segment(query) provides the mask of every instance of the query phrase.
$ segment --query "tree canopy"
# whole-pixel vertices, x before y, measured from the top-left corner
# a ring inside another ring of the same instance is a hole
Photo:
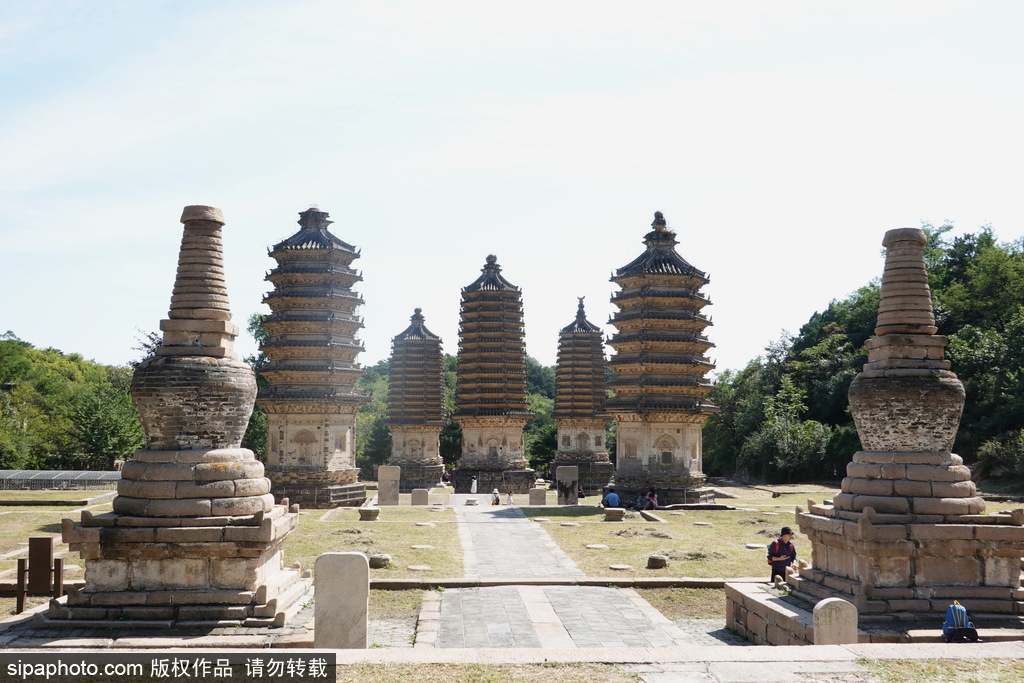
[[[729,475],[737,473],[772,482],[841,478],[853,453],[861,448],[845,398],[852,380],[867,360],[863,342],[872,336],[881,292],[878,279],[813,315],[795,336],[784,335],[741,370],[723,372],[717,379],[711,398],[721,410],[705,424],[705,469],[708,474]],[[1020,242],[1000,243],[989,227],[950,239],[951,226],[924,226],[928,241],[925,252],[939,333],[950,337],[946,355],[967,390],[967,401],[954,449],[969,460],[980,459],[980,472],[1024,471],[1024,352],[1024,251]]]

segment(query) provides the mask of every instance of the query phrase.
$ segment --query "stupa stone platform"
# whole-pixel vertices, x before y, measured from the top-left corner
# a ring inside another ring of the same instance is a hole
[[[200,625],[281,625],[310,586],[297,569],[283,569],[283,541],[298,521],[298,506],[275,505],[263,467],[251,451],[240,447],[257,391],[253,371],[239,359],[232,345],[238,330],[230,322],[220,245],[221,212],[213,207],[189,206],[183,212],[184,233],[169,319],[162,322],[163,342],[154,356],[140,364],[133,375],[131,394],[146,437],[146,446],[124,464],[112,513],[96,515],[84,511],[80,522],[62,520],[62,539],[85,560],[85,586],[69,592],[66,603],[53,600],[47,615],[39,614],[34,625],[48,628],[131,622],[139,628],[188,628]]]

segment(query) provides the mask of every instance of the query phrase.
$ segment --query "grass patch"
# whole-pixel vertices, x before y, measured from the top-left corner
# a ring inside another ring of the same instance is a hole
[[[550,663],[523,665],[437,664],[420,664],[412,665],[356,663],[337,668],[339,682],[372,680],[376,683],[434,683],[441,681],[459,683],[502,683],[543,680],[547,683],[622,683],[640,681],[639,675],[623,672],[615,665]]]
[[[373,620],[393,620],[416,619],[420,613],[423,594],[422,590],[371,590],[369,597],[369,618]]]
[[[385,553],[392,556],[392,565],[386,568],[370,570],[372,578],[450,578],[463,576],[462,551],[459,541],[454,511],[449,508],[440,511],[422,507],[382,507],[378,521],[360,523],[357,509],[336,509],[328,514],[321,510],[303,511],[297,528],[289,535],[285,545],[285,563],[290,564],[297,561],[305,568],[313,568],[317,556],[326,552],[361,552],[367,555]],[[430,565],[431,571],[410,571],[409,566]],[[431,545],[430,549],[412,549],[411,545]],[[417,526],[415,522],[430,522],[435,526]]]
[[[13,596],[9,597],[0,597],[0,618],[7,618],[16,614],[16,597]],[[26,611],[40,605],[48,603],[51,598],[50,596],[38,596],[30,595],[26,597],[25,610]]]
[[[661,613],[671,620],[686,619],[724,618],[726,607],[725,589],[675,588],[649,588],[647,589],[636,589],[639,594]]]
[[[665,524],[647,522],[635,513],[628,512],[624,522],[603,522],[603,510],[598,508],[579,507],[527,512],[534,517],[548,517],[554,521],[543,526],[556,542],[589,577],[613,576],[610,564],[629,564],[634,569],[614,572],[614,576],[681,576],[699,578],[759,577],[766,573],[765,549],[748,549],[745,544],[752,543],[766,545],[774,539],[783,524],[795,526],[789,515],[772,516],[746,511],[688,510],[679,514],[659,510],[659,516],[666,520]],[[651,570],[646,568],[647,557],[655,552],[670,557],[669,569]],[[803,557],[809,556],[810,549],[804,537],[797,533],[793,540]],[[556,523],[567,518],[579,522],[579,526],[563,527]],[[584,547],[590,544],[607,544],[608,550],[591,550]],[[706,522],[713,526],[696,526],[695,522]]]
[[[968,681],[972,683],[1014,683],[1024,680],[1024,661],[1018,660],[994,659],[895,660],[872,660],[862,659],[857,662],[868,670],[874,681],[895,682],[936,683],[950,681]]]

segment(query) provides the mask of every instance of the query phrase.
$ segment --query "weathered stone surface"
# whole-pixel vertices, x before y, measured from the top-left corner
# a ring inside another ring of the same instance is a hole
[[[828,598],[816,604],[813,610],[814,645],[830,645],[852,643],[858,643],[858,612],[856,606],[850,602],[837,598]]]
[[[378,470],[378,505],[383,506],[394,506],[399,504],[399,484],[401,477],[401,468],[397,466],[380,466]]]
[[[413,489],[411,493],[411,505],[416,506],[425,506],[429,504],[429,489]]]
[[[314,647],[337,649],[362,649],[367,647],[369,582],[369,564],[366,556],[360,553],[325,553],[317,558],[314,569],[315,582],[314,623]]]
[[[579,468],[575,466],[563,466],[556,469],[556,487],[559,505],[578,505]]]
[[[533,488],[529,490],[529,502],[530,506],[545,505],[546,501],[547,490],[542,488]]]

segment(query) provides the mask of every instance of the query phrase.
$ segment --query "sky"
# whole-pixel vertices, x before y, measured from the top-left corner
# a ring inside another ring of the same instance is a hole
[[[720,370],[742,367],[785,331],[796,332],[809,317],[882,273],[881,239],[887,229],[952,221],[957,235],[989,224],[1002,241],[1024,237],[1024,79],[1024,2],[745,2],[521,0],[515,3],[310,0],[53,1],[0,0],[0,332],[110,365],[139,358],[138,341],[167,317],[185,204],[215,205],[225,212],[224,256],[234,320],[243,327],[270,290],[268,247],[297,231],[298,213],[313,205],[331,214],[333,233],[360,249],[363,365],[382,361],[418,306],[448,353],[456,354],[460,289],[477,278],[488,254],[495,254],[506,278],[523,289],[527,352],[548,366],[555,362],[558,330],[572,321],[581,295],[590,320],[613,334],[610,273],[638,256],[655,211],[663,211],[684,258],[710,276],[711,355]],[[244,331],[237,344],[244,356],[256,350]]]

